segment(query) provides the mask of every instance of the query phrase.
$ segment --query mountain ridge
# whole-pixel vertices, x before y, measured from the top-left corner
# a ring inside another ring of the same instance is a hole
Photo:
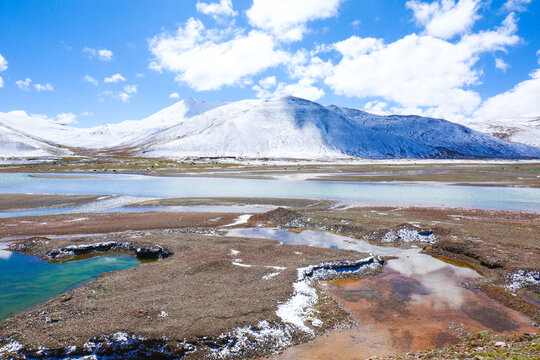
[[[513,159],[540,159],[540,148],[502,140],[461,125],[444,120],[410,115],[376,115],[360,110],[331,105],[326,106],[307,100],[289,96],[275,99],[257,100],[244,100],[232,103],[220,102],[207,103],[190,98],[178,102],[142,120],[132,120],[85,129],[79,129],[62,125],[43,119],[39,126],[32,125],[41,118],[25,119],[19,111],[17,122],[4,113],[0,113],[0,124],[33,136],[32,129],[40,131],[39,138],[49,145],[89,148],[105,152],[113,150],[117,152],[125,150],[134,156],[161,158],[214,157],[300,159],[330,160],[349,158],[382,159],[406,158],[417,159],[477,159],[490,158]],[[0,134],[0,151],[2,151],[2,139]]]

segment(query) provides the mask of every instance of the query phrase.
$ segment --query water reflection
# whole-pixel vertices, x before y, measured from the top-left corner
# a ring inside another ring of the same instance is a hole
[[[346,359],[367,358],[373,356],[385,356],[443,346],[459,342],[463,333],[488,329],[493,331],[519,333],[536,330],[530,325],[530,320],[492,300],[482,293],[463,286],[463,282],[482,277],[470,268],[456,266],[421,253],[418,248],[403,248],[375,246],[363,241],[326,232],[304,231],[297,233],[279,229],[256,228],[252,229],[234,229],[228,232],[228,236],[238,236],[275,239],[287,244],[346,249],[397,257],[389,261],[382,273],[374,277],[356,280],[339,280],[326,283],[326,290],[354,315],[360,326],[355,329],[332,332],[307,344],[291,348],[275,359],[301,358],[306,359],[324,359],[333,358]]]
[[[539,211],[540,199],[540,190],[532,188],[491,187],[473,186],[450,186],[421,184],[369,183],[320,181],[264,180],[258,179],[177,177],[161,177],[134,175],[93,175],[90,180],[84,176],[69,176],[41,174],[39,178],[32,174],[5,173],[0,175],[0,193],[80,194],[113,194],[129,196],[156,197],[263,197],[327,199],[340,200],[362,205],[398,205],[441,206],[511,210]]]
[[[251,228],[249,229],[234,229],[228,232],[228,236],[250,237],[274,239],[286,244],[297,245],[305,245],[326,248],[334,248],[345,249],[385,256],[394,256],[398,258],[388,262],[385,271],[394,272],[405,278],[416,281],[423,287],[428,290],[431,295],[428,300],[423,294],[412,294],[412,302],[428,304],[435,307],[448,306],[458,309],[463,302],[466,290],[459,283],[482,277],[478,273],[471,269],[452,265],[425,254],[421,254],[418,248],[403,249],[398,247],[376,246],[367,242],[327,232],[307,230],[297,233],[286,230],[267,228]]]

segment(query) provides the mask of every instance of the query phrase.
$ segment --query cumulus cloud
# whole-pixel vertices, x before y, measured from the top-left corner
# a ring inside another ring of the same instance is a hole
[[[254,0],[252,7],[245,12],[251,25],[270,32],[284,40],[291,41],[296,41],[301,40],[306,30],[306,22],[314,20],[328,18],[337,15],[339,6],[344,0],[297,0],[293,1],[287,0]]]
[[[343,56],[333,68],[330,75],[324,80],[337,94],[362,98],[369,97],[380,97],[389,102],[394,102],[409,111],[425,107],[432,107],[428,113],[433,116],[461,116],[472,113],[481,103],[480,94],[466,87],[480,84],[481,72],[474,67],[479,59],[480,54],[504,49],[508,46],[516,44],[520,38],[515,34],[516,28],[514,16],[510,14],[499,28],[492,30],[462,36],[456,43],[432,36],[412,34],[389,44],[380,39],[353,37],[334,44],[333,48]]]
[[[196,5],[196,10],[204,14],[212,16],[216,20],[220,19],[226,16],[236,16],[237,12],[233,10],[232,0],[221,0],[216,3],[207,3],[198,1]]]
[[[509,65],[503,60],[499,58],[496,58],[495,60],[495,64],[496,68],[503,71],[504,72],[508,69]]]
[[[253,30],[247,33],[238,32],[207,30],[201,21],[190,18],[184,26],[180,26],[174,34],[163,33],[153,38],[150,42],[150,48],[155,60],[150,64],[150,68],[157,71],[167,70],[177,74],[176,80],[181,83],[185,83],[197,90],[217,90],[224,86],[241,85],[250,82],[249,77],[259,73],[266,69],[286,62],[290,58],[288,53],[277,49],[277,44],[275,38],[264,32]]]
[[[97,79],[93,78],[92,76],[86,75],[83,78],[83,80],[96,86],[98,86],[98,82],[99,83]]]
[[[33,81],[29,78],[24,79],[26,80],[19,80],[15,83],[17,87],[25,91],[28,91],[31,83]]]
[[[107,62],[112,60],[113,56],[114,55],[112,51],[107,49],[95,49],[86,47],[82,50],[89,58],[94,59],[92,58],[97,58],[100,60],[105,61]]]
[[[138,86],[136,85],[126,85],[124,88],[124,92],[128,93],[129,94],[136,94],[138,90]]]
[[[478,12],[480,5],[480,0],[459,0],[456,4],[455,0],[440,0],[432,2],[427,2],[416,0],[406,2],[406,6],[412,10],[418,24],[425,27],[425,34],[445,39],[450,39],[457,35],[468,32],[479,18]]]
[[[136,85],[128,85],[124,86],[122,91],[115,91],[107,90],[100,93],[98,97],[98,101],[102,102],[107,98],[115,99],[120,100],[124,102],[129,102],[129,101],[134,94],[137,94],[138,90],[138,86]]]
[[[531,0],[508,0],[504,3],[503,7],[508,10],[511,11],[526,11],[527,9],[527,5],[531,3]]]
[[[75,114],[71,113],[61,113],[56,115],[56,122],[64,125],[77,123],[76,119],[77,117]]]
[[[174,92],[170,94],[169,97],[171,99],[176,99],[180,98],[180,96],[178,92]]]
[[[490,98],[485,101],[479,109],[475,112],[474,117],[476,120],[487,121],[497,119],[520,117],[531,117],[540,115],[540,103],[538,100],[538,94],[540,94],[540,69],[537,69],[530,74],[530,79],[518,83],[515,87],[508,91]]]
[[[0,54],[0,72],[7,70],[8,66],[8,64],[4,57]],[[1,76],[0,78],[0,88],[4,87],[3,86],[3,80]]]
[[[45,91],[53,91],[54,89],[51,83],[48,83],[44,84],[35,84],[34,87],[38,92]]]
[[[123,81],[126,81],[126,77],[125,79],[121,74],[117,73],[109,77],[104,78],[104,82],[107,83],[115,83]]]
[[[280,82],[273,90],[269,90],[273,87],[263,82],[256,85],[252,88],[256,91],[257,97],[262,98],[272,98],[284,96],[293,96],[315,101],[326,95],[323,90],[314,85],[314,81],[308,78],[304,78],[295,83],[290,83]]]
[[[99,50],[98,51],[98,58],[103,61],[111,61],[113,57],[113,53],[111,50],[105,49],[101,49]]]

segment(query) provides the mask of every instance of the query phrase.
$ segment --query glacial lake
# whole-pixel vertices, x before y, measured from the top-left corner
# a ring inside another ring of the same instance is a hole
[[[138,175],[112,174],[51,174],[51,178],[45,174],[10,173],[0,175],[0,193],[61,194],[111,194],[142,198],[195,197],[269,197],[323,199],[336,200],[359,205],[372,205],[454,207],[540,212],[540,189],[531,188],[474,186],[458,186],[423,184],[369,183],[322,181],[247,179],[231,178],[161,177]],[[62,212],[62,208],[50,211]],[[75,208],[70,212],[78,212]]]

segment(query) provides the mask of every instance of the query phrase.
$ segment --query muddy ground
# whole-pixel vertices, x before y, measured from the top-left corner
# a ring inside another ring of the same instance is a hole
[[[193,213],[171,212],[142,212],[140,213],[100,213],[57,215],[34,216],[0,219],[0,238],[15,238],[23,236],[54,235],[83,234],[107,233],[128,230],[167,229],[172,229],[190,227],[215,227],[232,223],[239,214],[229,213]]]
[[[103,240],[131,241],[135,244],[159,244],[174,252],[174,256],[130,270],[105,274],[95,281],[56,298],[41,306],[0,323],[0,338],[9,336],[31,346],[44,345],[55,350],[71,344],[79,347],[93,337],[138,329],[136,335],[157,341],[156,336],[167,336],[168,340],[154,343],[182,351],[194,344],[209,351],[216,346],[214,337],[234,327],[256,324],[261,319],[276,321],[275,307],[290,296],[298,267],[336,259],[357,258],[365,255],[338,250],[280,245],[275,241],[225,238],[198,234],[192,232],[214,233],[212,229],[234,222],[239,214],[181,213],[147,213],[77,214],[1,219],[0,224],[0,238],[54,235],[110,233],[102,236]],[[534,299],[538,299],[540,289],[533,287],[513,295],[504,289],[507,284],[507,275],[520,270],[540,271],[540,214],[501,211],[427,208],[369,207],[334,209],[335,203],[306,200],[284,200],[280,202],[273,199],[264,203],[291,207],[253,216],[245,226],[274,225],[296,230],[313,229],[330,231],[380,244],[388,233],[405,229],[418,231],[435,236],[434,244],[418,243],[426,252],[473,268],[484,275],[484,279],[470,285],[534,320],[540,323],[540,308]],[[185,201],[211,205],[221,201],[224,205],[237,204],[247,205],[260,203],[260,199],[192,199],[188,200],[173,199],[138,205],[189,205]],[[321,332],[351,318],[329,297],[323,297],[323,313],[329,314]],[[74,243],[96,242],[96,238],[52,239],[48,244],[37,242],[26,251],[43,255],[51,247],[59,247]],[[274,270],[263,266],[284,266],[288,268],[270,281],[261,277]],[[243,264],[257,265],[250,268],[231,264],[234,258],[241,258]],[[184,337],[189,338],[188,345],[178,343]],[[265,354],[259,349],[246,356]],[[232,257],[231,249],[241,252]],[[298,337],[293,342],[300,342],[307,339]]]
[[[84,205],[104,197],[101,195],[51,195],[29,194],[1,194],[0,199],[0,211],[13,211],[33,209],[73,207]],[[112,197],[108,195],[107,198]]]
[[[178,358],[194,346],[199,350],[189,354],[188,358],[198,358],[227,343],[228,339],[216,339],[219,335],[238,327],[255,326],[264,319],[272,324],[280,323],[275,311],[278,304],[288,300],[292,292],[292,284],[297,278],[297,268],[328,261],[361,259],[367,255],[351,251],[282,245],[278,241],[240,238],[228,238],[171,230],[167,231],[124,232],[90,238],[60,239],[34,238],[11,245],[26,253],[44,256],[49,250],[75,244],[85,244],[111,240],[131,243],[135,246],[159,245],[175,254],[168,258],[140,265],[130,270],[105,273],[92,282],[70,291],[28,311],[10,318],[0,323],[0,338],[21,342],[29,353],[38,350],[39,346],[65,354],[64,349],[74,345],[78,348],[72,354],[84,354],[84,344],[90,339],[119,332],[131,334],[145,338],[147,342],[160,342]],[[334,302],[328,299],[320,303],[323,325],[314,329],[320,332],[343,322],[349,316]],[[263,354],[272,347],[267,344],[268,348],[261,347],[252,350],[252,355]],[[278,275],[267,279],[262,277],[276,271],[275,266],[284,267]],[[292,343],[300,342],[304,336],[300,333],[292,336]]]
[[[437,239],[433,244],[419,243],[425,253],[475,269],[484,276],[482,280],[471,285],[479,288],[492,298],[526,315],[534,321],[540,324],[540,308],[537,303],[540,298],[540,289],[538,285],[523,290],[530,290],[522,296],[515,296],[502,288],[508,284],[508,276],[520,270],[533,271],[540,271],[540,214],[504,211],[401,207],[360,207],[341,210],[303,209],[294,211],[286,210],[264,214],[257,214],[253,218],[277,223],[284,227],[294,228],[298,227],[331,231],[378,244],[393,245],[383,241],[387,233],[397,233],[401,229],[414,230],[431,234]],[[400,245],[398,240],[394,245]]]

